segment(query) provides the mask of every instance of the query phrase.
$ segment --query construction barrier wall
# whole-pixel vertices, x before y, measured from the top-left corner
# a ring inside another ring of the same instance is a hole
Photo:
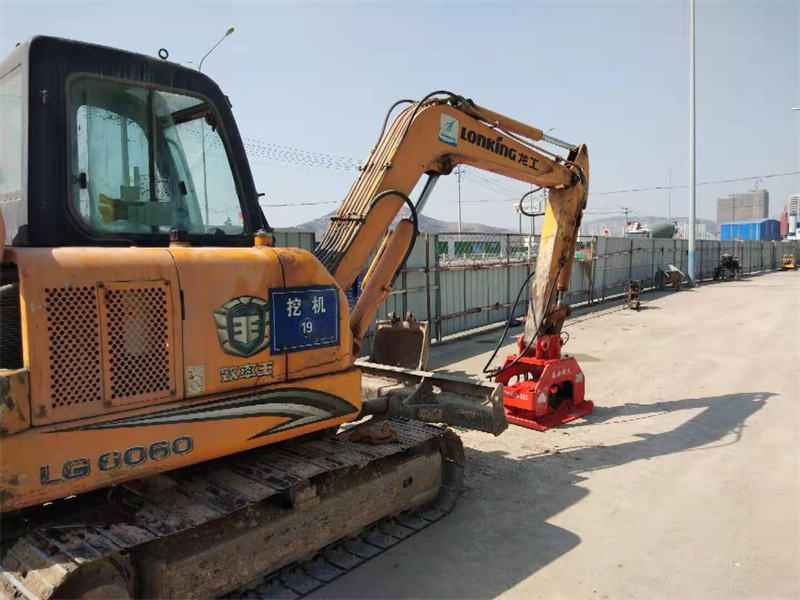
[[[409,311],[419,320],[428,320],[433,340],[494,323],[503,322],[508,318],[519,290],[523,288],[520,301],[513,311],[515,316],[524,315],[527,309],[528,287],[522,285],[534,268],[539,238],[514,234],[420,234],[413,250],[395,282],[393,290],[379,308],[376,318],[385,319],[391,311],[401,318]],[[653,288],[657,269],[672,264],[686,274],[688,267],[688,242],[684,240],[639,238],[587,237],[579,239],[566,302],[572,305],[597,302],[624,294],[628,280],[641,280],[643,289]],[[800,241],[733,241],[697,240],[696,245],[696,262],[699,280],[710,280],[724,252],[730,252],[738,257],[745,275],[779,268],[783,253],[791,253],[800,258]],[[371,327],[364,342],[364,354],[371,352]]]

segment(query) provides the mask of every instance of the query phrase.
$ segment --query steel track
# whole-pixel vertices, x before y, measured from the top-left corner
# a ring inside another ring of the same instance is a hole
[[[339,541],[325,548],[310,560],[295,563],[222,597],[226,599],[290,599],[303,598],[309,594],[320,590],[335,580],[358,567],[442,518],[453,509],[454,503],[435,501],[431,506],[399,516],[383,519],[367,528],[358,536],[352,539]]]
[[[162,541],[188,539],[197,528],[225,524],[250,508],[272,502],[284,502],[305,486],[348,481],[373,469],[380,474],[383,465],[402,460],[424,450],[438,449],[442,454],[441,486],[435,500],[422,510],[373,522],[356,538],[343,541],[329,540],[322,551],[312,547],[305,555],[317,554],[313,560],[279,567],[279,571],[243,587],[240,580],[227,597],[298,597],[310,593],[442,517],[454,504],[462,483],[464,458],[460,439],[448,429],[404,419],[387,420],[399,441],[380,445],[349,442],[343,433],[333,438],[280,444],[169,472],[147,480],[131,482],[111,489],[63,501],[2,521],[2,554],[0,558],[0,598],[50,599],[65,582],[88,566],[120,557],[136,557]],[[141,573],[129,573],[134,593],[140,592]],[[242,581],[252,581],[258,571]]]

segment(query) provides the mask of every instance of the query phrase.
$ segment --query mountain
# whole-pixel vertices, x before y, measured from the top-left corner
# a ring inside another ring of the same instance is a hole
[[[610,236],[621,236],[625,225],[625,216],[615,216],[595,219],[584,219],[579,233],[586,236],[595,235],[603,235],[607,228]],[[420,231],[424,233],[453,233],[458,231],[458,222],[444,221],[421,215],[420,219]],[[326,215],[313,220],[296,225],[292,228],[308,231],[313,229],[317,241],[321,240],[330,223],[330,217],[336,213],[332,212]],[[478,233],[518,233],[515,229],[493,227],[478,223],[462,223],[463,232]],[[629,221],[637,220],[645,227],[669,220],[664,216],[637,216],[628,216]],[[698,231],[704,228],[709,234],[717,232],[717,226],[715,221],[706,219],[697,219]],[[689,218],[683,217],[674,217],[670,220],[678,223],[679,230],[686,226]]]
[[[419,228],[422,233],[452,233],[458,231],[458,222],[443,221],[422,215],[419,215]],[[307,231],[313,230],[317,241],[321,240],[330,223],[330,217],[336,213],[332,212],[326,215],[310,221],[296,225],[294,228]],[[515,233],[515,230],[494,227],[477,223],[462,223],[462,231],[473,233]],[[395,219],[396,222],[400,217]]]

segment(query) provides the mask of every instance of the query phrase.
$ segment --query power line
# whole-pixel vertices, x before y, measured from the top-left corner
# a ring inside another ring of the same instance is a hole
[[[301,166],[350,171],[357,171],[361,163],[350,157],[303,150],[298,148],[269,143],[251,138],[243,138],[243,143],[248,156],[258,158],[277,161]]]
[[[469,178],[476,182],[481,182],[490,186],[495,190],[503,192],[507,194],[511,194],[518,197],[525,192],[513,188],[492,177],[490,172],[483,171],[476,173],[471,169],[465,171]]]
[[[299,166],[350,171],[358,170],[362,162],[349,156],[310,151],[290,146],[276,144],[253,138],[242,138],[247,154],[253,158],[286,163]],[[508,201],[516,201],[525,192],[508,185],[494,176],[491,172],[462,167],[462,177],[487,190],[505,196]],[[749,181],[763,179],[800,175],[800,171],[787,172],[698,182],[696,186],[702,186]],[[655,191],[663,191],[689,188],[685,183],[680,185],[653,186],[594,192],[590,192],[590,196],[594,196]],[[500,202],[500,198],[495,200],[483,200],[478,202]],[[513,178],[503,178],[515,182]]]
[[[518,197],[523,193],[521,192],[512,191],[486,178],[479,178],[473,173],[469,172],[465,172],[463,177],[475,185],[487,191],[503,196],[503,199],[510,199],[513,197]]]
[[[358,170],[362,162],[349,156],[310,151],[294,147],[267,142],[256,138],[242,138],[247,154],[259,158],[303,166],[342,170]],[[503,183],[487,171],[474,172],[473,168],[464,168],[462,173],[465,178],[490,191],[511,196],[509,200],[517,200],[524,192]],[[697,186],[711,185],[799,175],[800,171],[787,172],[697,182]],[[589,193],[594,196],[651,191],[660,191],[689,188],[685,183],[680,185],[655,186],[594,192]],[[511,178],[503,178],[515,181]]]
[[[696,186],[739,182],[770,178],[783,177],[796,175],[800,175],[800,171],[778,173],[763,175],[758,175],[739,178],[735,178],[698,182]],[[683,185],[667,186],[657,186],[645,188],[634,188],[619,190],[596,192],[590,192],[590,195],[604,195],[650,191],[668,190],[675,189],[688,188],[688,185],[684,184]]]
[[[253,138],[242,138],[243,144],[249,157],[258,160],[274,161],[296,166],[351,171],[357,171],[362,163],[351,157],[304,150],[299,148],[271,143]],[[526,192],[515,189],[499,180],[491,173],[462,167],[462,177],[479,187],[504,197],[494,199],[462,200],[462,203],[479,203],[515,202]],[[731,178],[698,182],[696,186],[704,186],[800,175],[800,171],[793,171],[736,178]],[[590,196],[596,196],[682,189],[689,188],[686,184],[677,185],[657,186],[590,192]],[[326,201],[274,204],[267,204],[272,207],[313,206],[338,203],[338,201]],[[504,178],[513,181],[517,181],[510,178]]]
[[[272,204],[265,200],[265,205],[271,208],[289,207],[306,206],[315,206],[329,204],[338,204],[342,201],[338,200],[331,200],[329,201],[303,202],[294,203],[290,203]]]
[[[789,172],[750,176],[747,177],[705,181],[706,182],[699,182],[695,185],[701,186],[748,181],[771,178],[783,177],[800,175],[800,171]],[[647,188],[633,188],[622,190],[595,192],[590,192],[590,196],[608,195],[615,194],[632,193],[644,191],[652,191],[687,188],[687,185],[676,185],[674,186],[658,186]],[[475,203],[482,204],[502,202],[517,202],[522,193],[515,197],[508,196],[496,199],[462,200],[462,203]],[[271,205],[276,207],[289,206],[309,206],[333,203],[339,201],[322,201],[314,202],[293,204]],[[492,182],[488,180],[481,186],[496,193],[503,193],[497,188],[492,189],[488,187]],[[478,183],[472,178],[476,175],[469,170],[463,177],[473,180],[473,183]],[[623,210],[607,212],[624,212]]]
[[[800,171],[777,173],[772,174],[751,176],[739,178],[733,178],[700,182],[695,185],[699,186],[712,185],[726,183],[732,183],[764,179],[800,175]],[[646,188],[634,188],[618,190],[594,192],[590,192],[590,196],[610,195],[617,194],[630,193],[688,188],[687,184],[671,186],[657,186]],[[477,203],[502,202],[514,202],[518,201],[518,197],[510,197],[501,199],[469,200],[462,202]]]
[[[345,156],[305,150],[294,147],[271,143],[253,138],[242,138],[242,143],[249,158],[256,161],[263,160],[288,164],[293,166],[322,168],[349,171],[357,171],[361,163],[353,158]],[[201,142],[204,148],[208,148],[224,152],[224,146],[218,137],[205,139],[201,132],[187,129],[180,132],[180,138]]]

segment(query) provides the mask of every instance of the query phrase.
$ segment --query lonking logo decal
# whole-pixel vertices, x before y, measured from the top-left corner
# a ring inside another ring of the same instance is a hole
[[[464,140],[469,143],[480,147],[512,161],[528,167],[535,171],[539,171],[538,165],[539,159],[522,152],[520,152],[504,143],[504,139],[502,135],[498,135],[494,138],[483,135],[465,127],[460,127],[460,139]]]
[[[455,118],[446,114],[442,114],[441,116],[439,133],[438,138],[443,143],[453,146],[457,146],[457,133],[459,129],[459,121]]]
[[[219,341],[224,351],[229,354],[236,356],[249,357],[265,349],[269,343],[268,324],[269,319],[268,302],[260,298],[249,296],[240,296],[227,302],[214,313]]]

